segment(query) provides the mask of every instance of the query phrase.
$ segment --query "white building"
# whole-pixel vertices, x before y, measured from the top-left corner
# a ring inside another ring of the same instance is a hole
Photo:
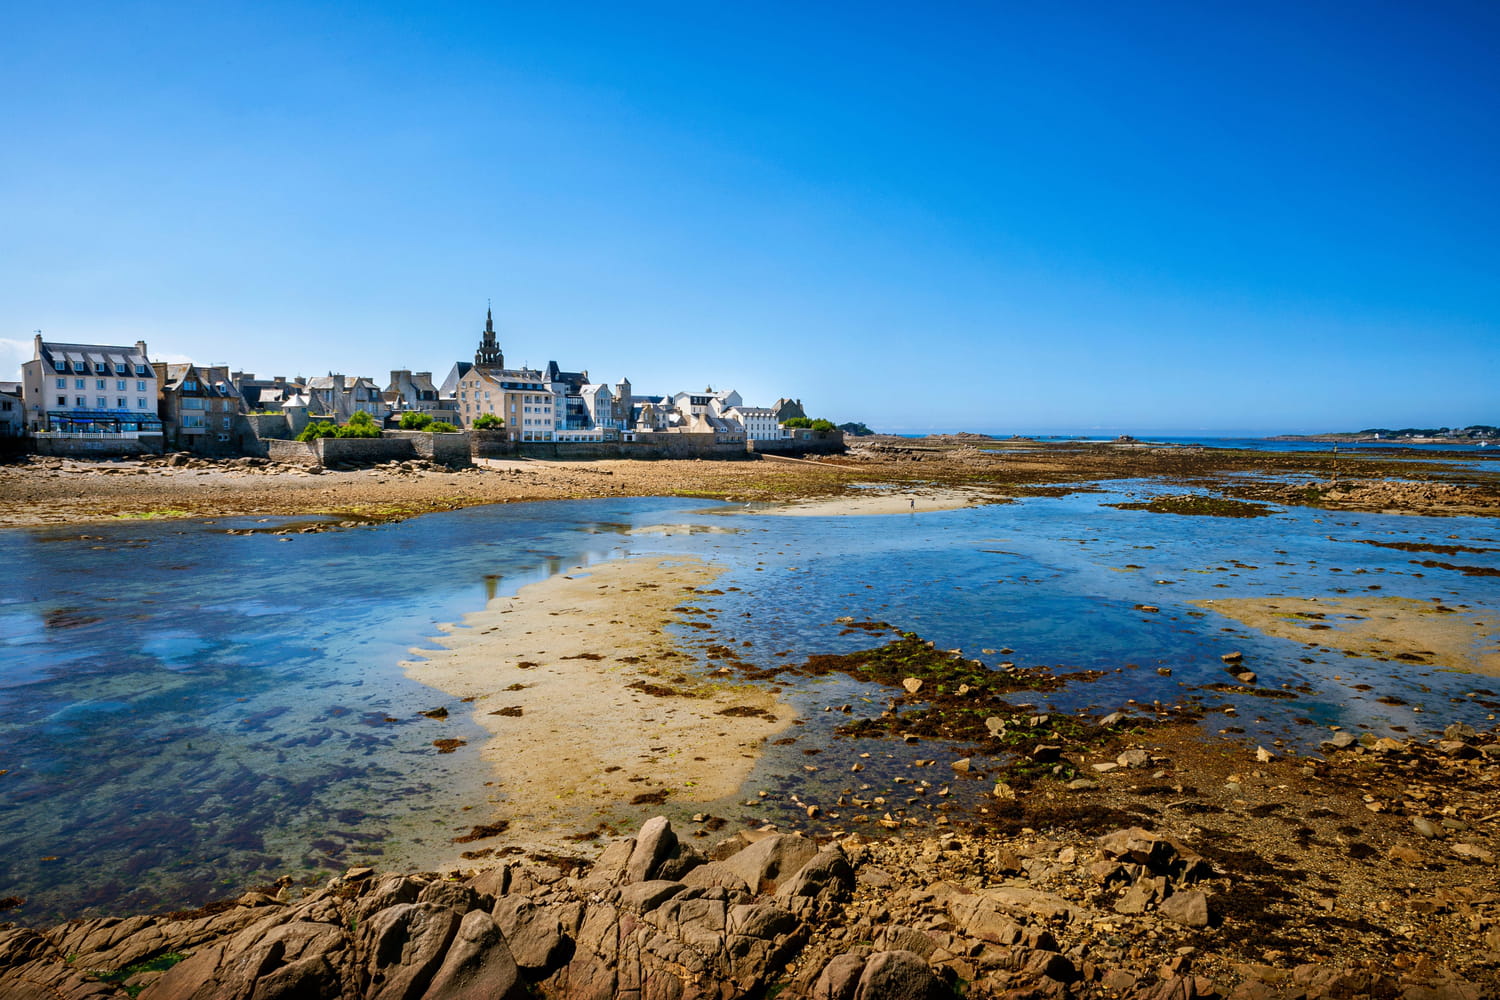
[[[32,433],[57,437],[100,437],[133,438],[162,435],[162,425],[157,412],[158,378],[148,358],[145,341],[137,341],[133,347],[45,342],[39,333],[34,341],[34,358],[21,366],[25,429]]]

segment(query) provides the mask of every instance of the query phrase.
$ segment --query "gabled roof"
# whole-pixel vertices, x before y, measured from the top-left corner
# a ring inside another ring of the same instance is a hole
[[[40,345],[40,357],[50,368],[59,360],[67,361],[70,368],[76,363],[88,363],[91,369],[99,365],[107,365],[112,369],[117,363],[131,366],[144,365],[150,367],[149,359],[134,346],[89,345],[42,341]]]

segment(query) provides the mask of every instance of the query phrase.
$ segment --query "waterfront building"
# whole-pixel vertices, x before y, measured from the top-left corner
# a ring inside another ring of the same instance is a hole
[[[226,366],[200,366],[189,363],[154,362],[153,367],[160,386],[158,413],[162,423],[165,442],[168,447],[208,454],[232,454],[239,449],[243,432],[239,419],[245,411],[243,402]]]
[[[24,407],[20,382],[0,382],[0,438],[13,438],[21,436],[24,426]]]
[[[524,441],[554,441],[553,396],[542,372],[534,369],[492,369],[475,366],[458,381],[457,403],[460,426],[469,430],[480,415],[491,414],[503,420],[507,432],[512,439]]]
[[[779,440],[787,436],[787,431],[780,426],[774,409],[767,407],[755,407],[739,405],[731,407],[724,411],[725,416],[735,421],[740,425],[748,439],[756,441]]]
[[[22,387],[25,429],[33,435],[63,439],[76,438],[149,439],[148,446],[159,446],[162,428],[157,409],[159,386],[156,372],[148,358],[145,341],[138,341],[132,346],[93,345],[44,341],[39,333],[34,340],[34,358],[22,364]]]
[[[313,417],[343,424],[356,412],[365,412],[381,424],[391,412],[384,399],[382,391],[374,381],[366,377],[331,373],[327,376],[307,379],[303,388],[309,412]]]

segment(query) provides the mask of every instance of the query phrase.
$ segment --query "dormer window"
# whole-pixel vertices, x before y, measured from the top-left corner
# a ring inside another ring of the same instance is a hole
[[[86,363],[79,361],[75,361],[73,364],[73,370],[77,373],[86,373]]]
[[[54,360],[54,367],[57,372],[67,372],[67,363],[62,360]]]
[[[196,391],[197,387],[196,381],[192,380],[185,380],[183,384],[183,389],[186,391]]]
[[[144,364],[137,364],[135,367],[135,374],[139,376],[143,376],[147,374],[146,367]]]
[[[115,374],[122,375],[127,373],[127,364],[118,362],[115,365]]]

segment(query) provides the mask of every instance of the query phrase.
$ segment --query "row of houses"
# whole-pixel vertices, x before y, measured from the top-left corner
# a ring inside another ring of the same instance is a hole
[[[520,442],[630,441],[654,434],[712,434],[717,442],[770,441],[792,436],[785,421],[806,415],[799,400],[783,398],[766,407],[747,406],[738,392],[709,389],[664,395],[637,395],[627,377],[611,383],[592,380],[587,370],[565,372],[553,360],[545,369],[507,368],[495,331],[489,310],[473,362],[456,362],[440,386],[429,371],[394,370],[384,387],[369,377],[336,373],[311,378],[259,377],[227,366],[151,361],[144,340],[127,347],[52,342],[36,334],[33,359],[22,364],[22,382],[0,382],[0,437],[31,437],[61,451],[67,441],[129,440],[209,454],[238,454],[249,450],[249,439],[265,433],[265,423],[250,417],[280,415],[289,434],[317,420],[343,424],[359,411],[390,427],[412,411],[466,430],[480,424]]]

